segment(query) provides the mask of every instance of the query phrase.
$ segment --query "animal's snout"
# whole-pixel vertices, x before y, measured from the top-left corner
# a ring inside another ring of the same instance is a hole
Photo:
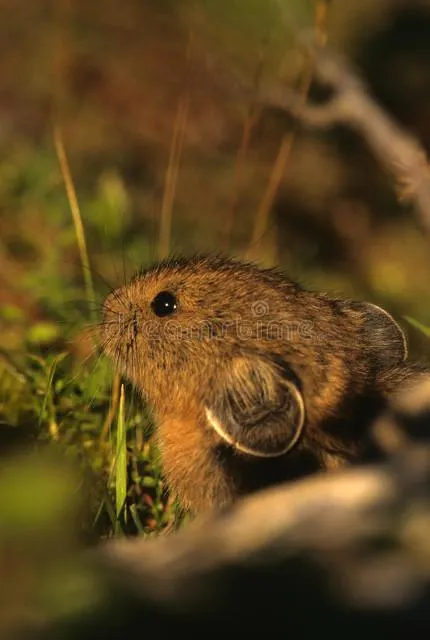
[[[140,306],[127,299],[122,293],[121,288],[109,294],[105,299],[102,312],[103,320],[103,324],[107,332],[111,334],[114,332],[119,336],[121,335],[130,339],[135,339],[140,332],[141,334],[145,324],[143,320],[142,313]]]
[[[106,296],[103,305],[103,315],[113,315],[124,314],[124,312],[129,311],[129,304],[124,300],[124,296],[121,294],[121,290],[114,290]]]
[[[102,332],[105,338],[110,337],[114,335],[121,336],[133,320],[133,315],[135,311],[129,309],[127,304],[126,304],[119,298],[118,294],[114,291],[105,298],[102,309]]]

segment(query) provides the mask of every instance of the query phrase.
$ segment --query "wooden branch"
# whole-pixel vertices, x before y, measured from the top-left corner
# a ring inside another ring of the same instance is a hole
[[[321,105],[304,104],[299,94],[284,85],[261,81],[257,96],[254,88],[242,77],[215,59],[213,55],[206,54],[205,61],[207,72],[213,74],[231,95],[262,108],[272,107],[286,111],[306,127],[312,128],[325,129],[341,125],[355,130],[365,141],[379,163],[389,170],[394,179],[397,195],[400,201],[409,202],[414,205],[423,231],[430,237],[430,172],[426,154],[419,141],[408,132],[386,112],[370,94],[364,83],[353,69],[332,52],[302,40],[301,45],[313,59],[313,69],[315,78],[332,89],[333,97]]]
[[[430,236],[430,171],[425,152],[418,141],[391,118],[370,95],[365,86],[348,66],[332,54],[314,47],[313,51],[315,75],[318,80],[332,88],[334,96],[325,104],[317,106],[309,105],[303,106],[299,96],[292,91],[282,87],[262,86],[259,99],[263,105],[279,108],[287,111],[308,127],[326,128],[338,125],[348,126],[361,135],[380,163],[390,170],[396,181],[399,198],[415,203],[421,224],[426,233]]]

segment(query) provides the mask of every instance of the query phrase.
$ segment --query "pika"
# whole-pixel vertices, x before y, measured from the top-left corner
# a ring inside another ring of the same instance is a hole
[[[111,292],[105,300],[100,328],[102,347],[122,373],[141,392],[152,409],[167,484],[184,506],[195,512],[222,507],[253,491],[322,470],[333,470],[365,457],[369,427],[394,391],[422,373],[419,366],[408,363],[406,340],[401,328],[386,311],[370,303],[331,297],[326,294],[306,290],[275,268],[266,269],[219,255],[167,260],[137,274],[129,283]]]

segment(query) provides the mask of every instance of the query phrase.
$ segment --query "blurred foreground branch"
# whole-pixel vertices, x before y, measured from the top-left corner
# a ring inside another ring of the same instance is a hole
[[[416,382],[391,400],[374,434],[388,457],[377,463],[319,475],[259,492],[220,512],[196,520],[178,532],[153,539],[113,540],[88,551],[71,553],[68,560],[55,561],[55,572],[48,583],[44,564],[37,580],[36,609],[14,617],[19,625],[32,619],[23,638],[50,640],[143,637],[151,632],[203,634],[208,631],[225,635],[225,631],[274,633],[282,629],[301,638],[313,637],[315,626],[335,637],[360,637],[365,633],[371,638],[423,636],[430,634],[430,444],[428,436],[430,421],[430,376],[421,368]],[[37,607],[42,593],[46,597],[44,611]],[[399,430],[406,431],[408,436],[398,441]]]
[[[86,558],[103,589],[97,606],[84,605],[78,612],[43,630],[42,638],[103,638],[139,637],[150,631],[203,633],[207,630],[222,633],[225,629],[249,632],[259,629],[266,632],[283,629],[309,638],[316,623],[333,637],[347,634],[351,629],[375,637],[396,632],[398,637],[416,632],[430,632],[430,610],[427,603],[430,586],[430,448],[405,450],[388,464],[325,475],[263,492],[244,501],[231,510],[192,524],[177,534],[152,540],[117,541],[105,545]]]

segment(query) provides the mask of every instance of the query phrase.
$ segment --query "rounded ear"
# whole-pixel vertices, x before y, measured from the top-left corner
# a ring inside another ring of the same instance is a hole
[[[205,410],[208,423],[226,443],[238,451],[252,456],[268,458],[284,455],[296,445],[302,433],[305,422],[305,410],[303,398],[296,382],[292,379],[287,368],[256,355],[234,357],[219,371]]]
[[[400,365],[408,358],[408,350],[406,338],[404,333],[400,326],[388,312],[375,304],[367,302],[354,301],[346,303],[349,308],[359,312],[363,321],[362,326],[364,345],[371,348],[374,352],[377,360],[383,368],[387,368]]]

